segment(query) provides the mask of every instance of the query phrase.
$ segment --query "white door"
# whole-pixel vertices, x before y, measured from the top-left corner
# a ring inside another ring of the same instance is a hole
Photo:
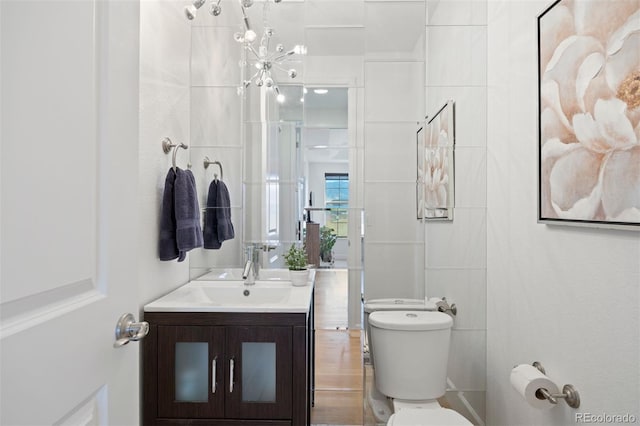
[[[134,0],[0,1],[1,89],[0,297],[0,425],[38,425],[63,424],[139,425],[139,343],[131,343],[118,349],[114,348],[114,328],[120,315],[130,311],[138,318],[136,251],[138,148],[138,86],[139,4]]]

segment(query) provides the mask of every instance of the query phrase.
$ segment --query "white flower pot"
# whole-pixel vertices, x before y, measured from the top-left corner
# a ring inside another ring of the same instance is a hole
[[[291,281],[293,286],[303,286],[307,285],[308,278],[309,272],[308,270],[289,270],[290,278]]]

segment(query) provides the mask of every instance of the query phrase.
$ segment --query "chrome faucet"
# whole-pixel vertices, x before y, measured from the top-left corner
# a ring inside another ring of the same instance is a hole
[[[244,284],[248,286],[249,285],[254,285],[255,283],[255,273],[254,264],[252,260],[248,259],[245,264],[242,275],[242,279],[244,280]],[[254,269],[254,271],[251,270]]]
[[[246,263],[243,272],[243,279],[248,280],[245,284],[251,285],[255,283],[255,280],[259,280],[259,274],[261,259],[260,253],[261,251],[261,247],[253,244],[249,244],[245,249],[245,255]],[[253,271],[252,277],[248,276],[250,275],[252,269]]]

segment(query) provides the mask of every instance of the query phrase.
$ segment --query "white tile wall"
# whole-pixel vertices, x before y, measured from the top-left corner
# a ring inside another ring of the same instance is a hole
[[[427,66],[426,83],[430,86],[479,86],[486,85],[486,26],[428,26],[426,46]]]
[[[424,117],[424,95],[424,87],[423,83],[424,67],[423,62],[365,62],[365,121],[392,122],[402,121],[407,122],[415,122]]]
[[[482,330],[486,329],[486,269],[439,269],[429,268],[426,273],[427,297],[446,297],[449,303],[455,303],[458,311],[454,321],[454,329]]]
[[[364,26],[364,2],[360,0],[307,0],[305,3],[305,26]]]
[[[166,86],[183,87],[189,84],[189,69],[191,37],[189,27],[182,11],[184,5],[179,1],[164,1],[150,0],[141,5],[140,36],[141,49],[140,60],[140,78],[141,82]]]
[[[421,2],[371,2],[365,3],[365,58],[369,60],[424,61],[424,27],[425,3]],[[393,37],[388,36],[393,33]]]
[[[482,148],[456,147],[455,154],[455,204],[456,208],[478,208],[482,209],[486,207],[486,188],[487,174],[486,149]]]
[[[483,391],[485,389],[486,375],[486,331],[482,330],[452,330],[450,346],[450,350],[448,370],[448,376],[459,390]]]
[[[240,86],[240,68],[239,64],[242,51],[238,43],[234,41],[233,36],[235,29],[227,27],[193,27],[191,46],[192,51],[191,60],[191,86]],[[187,45],[182,47],[187,50]]]
[[[397,183],[377,182],[365,185],[365,210],[367,214],[367,220],[366,237],[368,242],[414,242],[420,240],[422,227],[416,217],[415,182],[403,183]]]
[[[364,74],[363,60],[362,56],[321,56],[309,55],[304,58],[305,78],[305,84],[309,86],[320,85],[329,85],[333,84],[340,85],[346,85],[354,87],[359,87],[363,86]]]
[[[365,236],[365,299],[398,297],[403,298],[424,298],[424,272],[423,268],[424,260],[424,246],[419,243],[412,244],[400,243],[370,243]]]
[[[427,0],[426,53],[427,68],[425,75],[427,115],[432,114],[449,98],[455,101],[456,120],[455,183],[455,208],[452,222],[429,222],[426,226],[426,288],[429,296],[446,296],[459,307],[459,312],[455,321],[450,355],[449,376],[462,393],[453,392],[447,395],[450,403],[476,424],[478,420],[465,408],[470,407],[481,420],[485,412],[484,408],[486,360],[486,268],[487,138],[487,46],[487,0]]]
[[[241,146],[241,97],[237,94],[236,87],[192,87],[191,92],[191,142],[193,146]]]
[[[446,25],[486,25],[487,19],[487,0],[426,0],[426,17],[427,25],[433,26]]]
[[[427,268],[461,268],[482,269],[486,268],[486,209],[475,209],[455,208],[454,213],[454,220],[450,222],[431,222],[427,224]]]
[[[162,153],[161,142],[164,137],[170,137],[173,141],[189,143],[190,132],[189,123],[189,85],[190,27],[184,22],[182,13],[183,3],[178,1],[145,1],[140,4],[140,76],[139,151],[139,184],[140,204],[138,269],[139,301],[144,304],[178,287],[189,280],[189,262],[160,262],[158,254],[158,235],[162,196],[165,177],[171,164],[171,156]],[[178,159],[180,166],[185,166],[189,155],[183,152]]]
[[[365,136],[366,144],[365,159],[367,167],[365,171],[365,181],[383,181],[416,182],[416,137],[417,125],[413,123],[365,123]]]

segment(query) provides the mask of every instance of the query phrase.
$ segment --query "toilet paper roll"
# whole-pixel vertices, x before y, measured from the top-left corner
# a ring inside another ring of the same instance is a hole
[[[558,387],[554,382],[532,365],[522,364],[512,368],[510,379],[513,388],[532,406],[539,409],[549,409],[554,406],[541,395],[536,393],[539,388],[544,388],[552,394],[556,394],[560,393]]]

